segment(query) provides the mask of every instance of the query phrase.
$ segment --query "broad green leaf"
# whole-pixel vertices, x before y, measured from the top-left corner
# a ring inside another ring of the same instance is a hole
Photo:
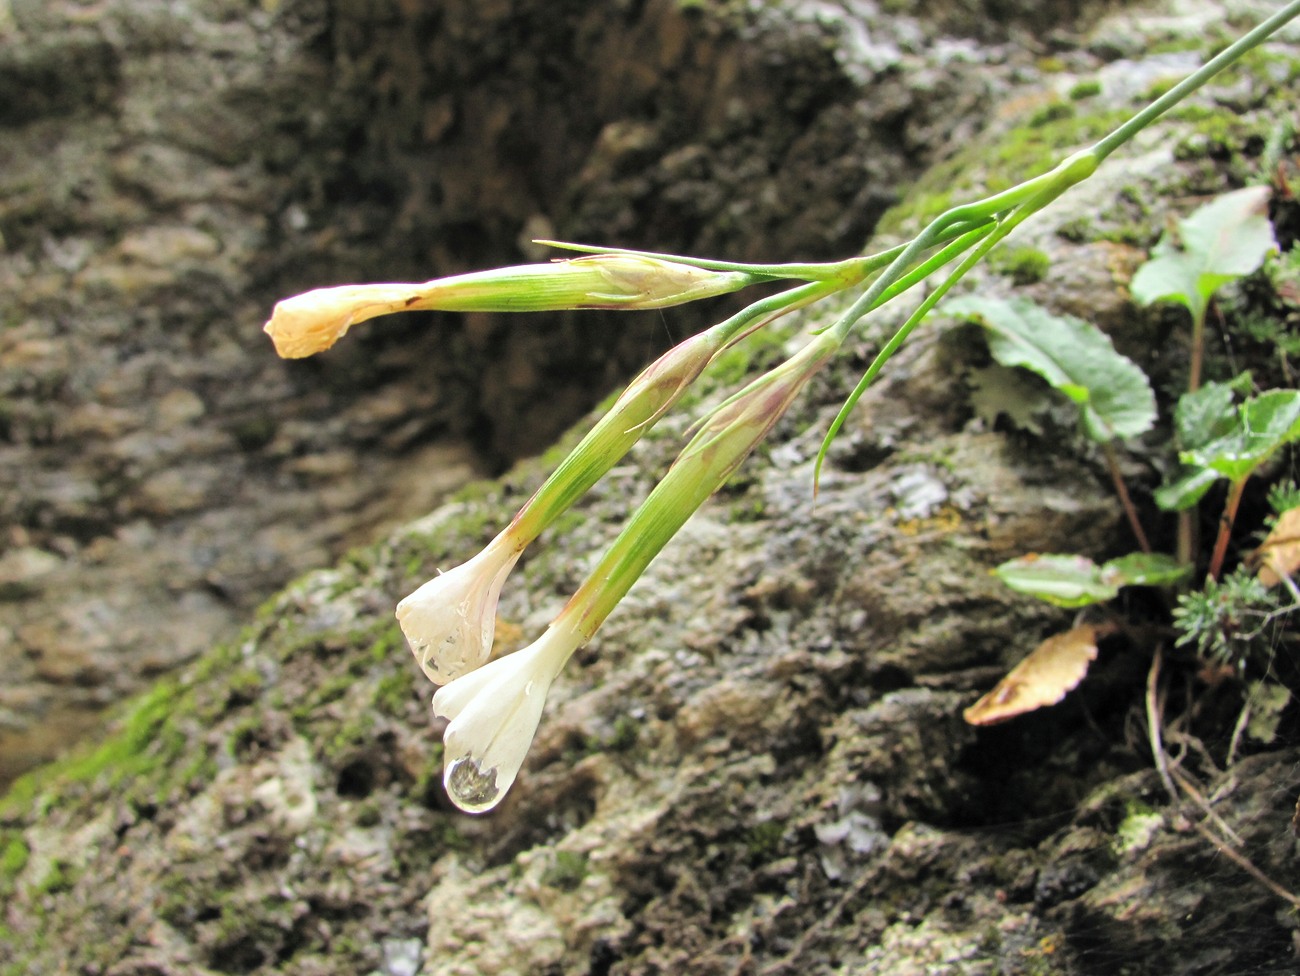
[[[1162,300],[1171,300],[1183,303],[1197,320],[1202,318],[1210,298],[1222,285],[1255,271],[1276,244],[1266,210],[1271,192],[1268,187],[1248,187],[1218,197],[1179,222],[1177,235],[1165,234],[1152,252],[1151,259],[1138,269],[1129,286],[1134,299],[1143,305]]]
[[[1158,586],[1168,586],[1180,583],[1191,573],[1191,567],[1181,563],[1171,556],[1159,553],[1134,553],[1109,561],[1101,567],[1101,575],[1103,579],[1118,586],[1133,585]]]
[[[1161,509],[1167,511],[1183,511],[1195,505],[1221,476],[1218,471],[1208,468],[1182,468],[1175,480],[1157,489],[1154,493],[1154,500]]]
[[[1244,479],[1283,445],[1300,437],[1300,391],[1272,390],[1240,405],[1237,429],[1198,448],[1180,453],[1183,463],[1211,469],[1235,482]]]
[[[1025,298],[1006,300],[970,295],[944,304],[947,314],[972,318],[984,325],[989,332],[990,353],[1003,365],[1028,367],[1081,406],[1085,431],[1091,439],[1101,442],[1140,435],[1151,428],[1156,418],[1155,396],[1141,368],[1115,350],[1109,338],[1096,327],[1073,316],[1056,316]]]
[[[1180,397],[1175,410],[1175,428],[1179,446],[1185,450],[1191,450],[1230,433],[1235,427],[1237,420],[1237,412],[1234,405],[1235,398],[1233,385],[1209,381],[1198,390],[1185,393]]]
[[[1100,568],[1090,559],[1079,555],[1032,554],[1000,564],[994,572],[1010,589],[1033,596],[1059,606],[1073,608],[1106,601],[1118,595],[1119,584],[1103,580]]]

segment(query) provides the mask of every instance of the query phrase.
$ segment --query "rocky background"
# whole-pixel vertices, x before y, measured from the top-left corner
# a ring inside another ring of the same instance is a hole
[[[905,181],[945,146],[976,131],[1017,65],[1033,63],[1007,36],[1043,25],[1041,12],[996,28],[978,17],[959,24],[988,40],[989,48],[910,17],[860,16],[835,6],[516,2],[158,2],[2,2],[0,15],[0,291],[5,297],[0,353],[0,660],[9,679],[0,691],[0,785],[95,724],[101,708],[230,634],[253,607],[290,577],[430,508],[451,488],[542,448],[653,353],[706,321],[707,310],[664,316],[405,317],[380,324],[318,362],[281,364],[258,331],[275,299],[310,287],[351,281],[414,280],[544,257],[529,241],[546,236],[773,260],[833,257],[854,252]]]
[[[530,256],[523,239],[542,234],[777,259],[848,254],[878,225],[876,243],[893,242],[942,199],[1017,177],[1104,132],[1117,115],[1267,12],[1269,5],[1182,3],[1132,10],[1025,4],[464,3],[282,3],[0,5],[0,88],[27,93],[0,106],[4,395],[4,707],[10,772],[47,753],[100,705],[196,654],[117,716],[110,734],[17,784],[0,807],[0,962],[12,973],[390,973],[1247,973],[1295,968],[1295,909],[1189,828],[1201,812],[1171,810],[1151,765],[1142,712],[1150,644],[1118,637],[1064,705],[988,731],[965,726],[960,710],[1069,615],[1009,593],[987,570],[1021,551],[1067,549],[1107,557],[1130,546],[1103,469],[1064,420],[1024,431],[972,394],[983,346],[941,321],[916,338],[859,406],[812,504],[809,465],[825,427],[868,359],[875,331],[813,385],[770,442],[672,544],[557,685],[522,778],[496,814],[469,819],[446,805],[428,694],[391,618],[393,602],[437,569],[471,556],[547,473],[546,459],[448,493],[550,440],[630,369],[703,319],[694,314],[372,322],[320,362],[278,364],[257,329],[275,296],[329,281],[422,278]],[[1045,277],[996,263],[975,284],[1088,316],[1170,388],[1185,357],[1176,314],[1133,308],[1123,286],[1169,215],[1264,173],[1266,163],[1294,176],[1294,143],[1277,125],[1294,114],[1298,53],[1294,32],[1134,145],[1020,236],[1050,263]],[[502,642],[517,647],[539,633],[679,446],[690,418],[833,311],[810,313],[728,361],[524,561],[502,600]],[[1300,754],[1286,740],[1222,768],[1236,692],[1199,686],[1187,661],[1171,709],[1207,798],[1250,860],[1284,889],[1300,888],[1292,830]],[[1275,386],[1288,376],[1265,351],[1237,348]],[[250,611],[279,581],[348,552]],[[1296,215],[1279,192],[1275,222],[1285,247]],[[1156,476],[1133,459],[1142,504]]]

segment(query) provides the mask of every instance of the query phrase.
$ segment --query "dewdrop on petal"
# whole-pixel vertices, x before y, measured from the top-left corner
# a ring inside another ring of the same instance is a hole
[[[440,689],[433,698],[433,715],[451,720],[444,733],[444,787],[457,808],[469,813],[483,813],[497,805],[514,782],[531,745],[552,683],[583,638],[572,628],[553,625],[536,642],[515,653],[493,661]]]
[[[520,556],[520,551],[504,533],[472,559],[428,581],[398,603],[396,617],[412,651],[427,677],[436,684],[444,685],[481,667],[490,656],[494,633],[497,605],[504,581]]]

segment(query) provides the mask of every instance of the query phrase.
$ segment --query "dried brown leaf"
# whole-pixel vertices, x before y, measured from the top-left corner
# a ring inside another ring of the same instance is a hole
[[[1261,561],[1258,578],[1266,586],[1275,586],[1285,577],[1293,577],[1300,566],[1300,507],[1288,509],[1279,516],[1272,530],[1257,551],[1257,556]]]
[[[1066,632],[1049,637],[1006,675],[995,688],[964,711],[964,719],[973,726],[995,724],[1045,706],[1056,704],[1081,681],[1097,654],[1098,627],[1082,624]]]

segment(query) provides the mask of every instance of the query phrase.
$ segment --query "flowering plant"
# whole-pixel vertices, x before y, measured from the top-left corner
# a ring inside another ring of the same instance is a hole
[[[764,438],[812,376],[828,362],[865,316],[943,269],[949,269],[878,353],[826,434],[815,467],[819,471],[829,446],[859,398],[886,362],[946,293],[1012,229],[1091,174],[1116,148],[1300,13],[1300,0],[1294,0],[1095,144],[1064,159],[1049,171],[987,198],[948,209],[906,244],[863,257],[822,264],[743,264],[692,257],[548,242],[584,255],[556,262],[461,275],[420,284],[348,285],[314,290],[279,303],[266,328],[282,357],[302,357],[330,347],[356,323],[392,312],[420,309],[459,311],[531,311],[568,308],[661,308],[766,282],[788,282],[787,287],[674,347],[635,378],[611,408],[483,552],[423,585],[396,606],[400,625],[426,676],[441,686],[432,700],[435,715],[449,720],[444,736],[444,783],[451,801],[467,812],[480,813],[498,804],[517,776],[538,725],[548,690],[570,656],[591,637],[660,550]],[[541,637],[522,651],[490,661],[495,613],[501,589],[523,550],[618,461],[724,349],[780,316],[851,288],[861,293],[831,325],[812,336],[783,363],[759,376],[707,414],[659,484],[635,510],[603,558]]]

